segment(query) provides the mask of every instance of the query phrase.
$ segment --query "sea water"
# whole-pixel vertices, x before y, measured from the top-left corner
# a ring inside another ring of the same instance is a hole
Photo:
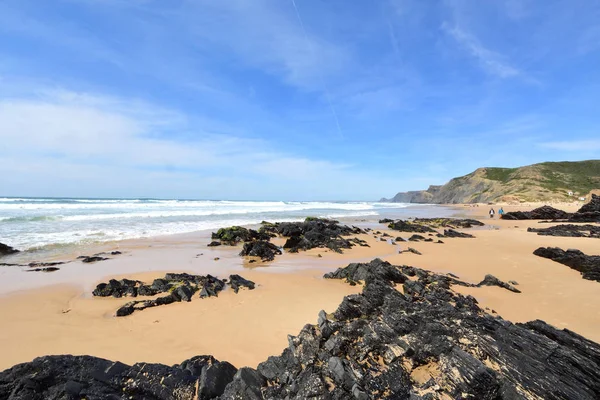
[[[298,221],[310,216],[340,219],[357,218],[375,219],[379,216],[414,214],[410,204],[369,202],[303,202],[257,201],[195,200],[130,199],[38,198],[0,198],[0,242],[22,250],[36,250],[53,246],[87,244],[136,238],[144,238],[213,229],[227,226],[257,224],[264,220],[271,221]]]

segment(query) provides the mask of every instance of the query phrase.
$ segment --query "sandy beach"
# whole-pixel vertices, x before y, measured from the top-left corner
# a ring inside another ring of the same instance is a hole
[[[430,242],[392,243],[380,240],[381,234],[360,235],[371,247],[356,247],[341,254],[322,249],[279,256],[274,262],[250,264],[237,255],[239,247],[206,248],[207,235],[180,235],[166,238],[131,241],[119,245],[122,255],[96,264],[68,263],[55,273],[27,273],[15,266],[1,269],[0,318],[4,323],[0,335],[0,370],[48,354],[87,354],[129,363],[143,361],[173,364],[198,354],[211,354],[238,367],[255,366],[269,356],[279,354],[287,344],[287,334],[295,335],[306,323],[315,324],[319,310],[334,311],[344,296],[362,290],[339,281],[324,280],[322,274],[353,262],[363,262],[379,257],[394,264],[411,265],[437,272],[452,273],[469,282],[478,283],[488,273],[504,281],[516,281],[522,293],[518,294],[496,287],[471,288],[455,287],[460,293],[473,295],[483,306],[514,323],[540,319],[560,329],[566,328],[600,343],[600,283],[582,279],[580,273],[565,266],[531,254],[541,245],[580,249],[587,254],[599,254],[598,239],[550,237],[527,232],[527,228],[538,225],[538,221],[504,221],[487,217],[489,206],[456,206],[456,214],[474,216],[486,223],[484,227],[465,230],[477,237],[473,239],[448,238],[441,244]],[[224,291],[217,298],[201,299],[148,309],[123,318],[113,317],[115,310],[131,299],[93,298],[90,293],[95,285],[112,277],[150,281],[166,272],[209,273],[223,278],[235,272],[257,283],[256,290]],[[370,222],[378,231],[406,238],[411,235],[388,230],[385,225]],[[504,205],[504,211],[529,210],[537,205]],[[423,254],[397,253],[409,246]],[[574,212],[579,205],[553,205]],[[99,250],[109,250],[110,244]]]

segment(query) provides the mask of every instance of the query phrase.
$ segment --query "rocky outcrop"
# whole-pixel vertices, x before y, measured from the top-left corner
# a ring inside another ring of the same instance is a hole
[[[437,237],[446,238],[474,238],[476,237],[470,234],[456,231],[453,229],[444,229],[444,233],[442,234],[438,234]]]
[[[486,226],[483,222],[477,220],[471,219],[447,218],[414,218],[413,223],[417,224],[426,225],[433,228],[438,228],[442,227],[447,228],[471,228],[474,226]]]
[[[19,250],[15,249],[14,248],[2,243],[0,243],[0,257],[7,255],[14,254],[19,252]]]
[[[188,302],[192,300],[194,293],[199,292],[199,298],[216,297],[225,287],[225,280],[221,280],[211,275],[202,276],[183,273],[167,273],[164,278],[156,279],[150,284],[135,280],[124,279],[120,280],[111,279],[108,283],[99,283],[92,293],[94,296],[105,297],[111,296],[118,298],[125,297],[154,296],[161,293],[169,293],[168,295],[148,300],[137,300],[126,303],[116,311],[116,316],[120,317],[129,315],[136,311],[140,311],[149,308],[184,301]],[[236,294],[240,288],[245,287],[251,290],[255,287],[254,282],[245,279],[238,275],[230,275],[229,284]]]
[[[600,346],[568,330],[558,330],[539,320],[521,324],[514,324],[489,314],[479,307],[475,298],[458,294],[450,289],[453,284],[462,284],[455,276],[435,274],[418,268],[392,265],[379,259],[367,264],[354,263],[325,276],[330,278],[364,282],[362,293],[346,297],[334,313],[319,312],[316,325],[306,325],[297,336],[289,336],[287,348],[278,356],[269,357],[255,369],[223,365],[209,356],[196,357],[174,366],[141,363],[130,366],[92,357],[54,356],[39,358],[0,373],[0,398],[9,400],[75,398],[186,399],[361,399],[476,399],[480,400],[519,399],[567,399],[590,400],[600,397]],[[485,277],[484,282],[494,283],[495,279]]]
[[[569,222],[600,222],[600,196],[591,193],[591,200],[570,217]]]
[[[256,240],[264,240],[269,241],[271,236],[263,232],[259,232],[255,230],[242,227],[238,226],[230,226],[232,227],[220,228],[216,233],[212,232],[211,238],[214,240],[220,240],[222,243],[230,245],[235,245],[240,242],[246,242]]]
[[[280,235],[288,238],[283,248],[293,253],[302,250],[308,250],[314,248],[328,248],[338,253],[342,253],[343,249],[349,249],[357,244],[362,245],[344,237],[345,236],[355,235],[365,233],[362,229],[355,227],[349,227],[345,225],[340,225],[338,221],[320,218],[309,218],[302,222],[264,223],[260,230],[262,232]]]
[[[562,220],[570,222],[600,222],[600,196],[593,194],[590,202],[581,207],[576,213],[570,213],[556,209],[550,206],[545,206],[526,212],[517,211],[515,212],[508,212],[501,216],[502,219],[513,220],[539,219],[542,220]]]
[[[28,363],[20,364],[0,373],[0,399],[15,400],[78,399],[143,399],[154,400],[213,399],[223,394],[226,385],[231,381],[238,370],[228,362],[221,362],[210,356],[197,356],[178,365],[170,366],[159,364],[137,363],[132,366],[95,357],[62,355],[40,357]]]
[[[541,257],[547,258],[565,265],[580,272],[583,278],[600,282],[600,256],[596,255],[591,256],[585,254],[579,250],[573,249],[569,249],[565,251],[559,248],[545,247],[547,248],[542,247],[535,250],[534,254]]]
[[[513,324],[488,314],[479,308],[474,298],[461,296],[449,290],[451,278],[408,267],[395,267],[378,260],[368,264],[353,264],[328,276],[354,281],[358,279],[366,282],[362,294],[347,296],[333,314],[320,313],[316,325],[306,325],[297,336],[289,338],[289,345],[280,356],[270,358],[259,365],[256,371],[249,370],[246,377],[235,377],[222,398],[283,399],[319,398],[324,399],[517,399],[521,398],[594,399],[600,394],[600,346],[567,330],[559,331],[539,320],[525,324]],[[400,270],[415,274],[417,281],[410,278]],[[393,283],[402,286],[402,293],[392,287]]]
[[[243,248],[239,255],[242,256],[249,256],[260,257],[262,261],[273,261],[276,255],[281,255],[282,253],[279,247],[267,241],[261,240],[255,240],[257,241],[248,242],[244,243]]]
[[[500,218],[507,220],[534,220],[538,219],[543,220],[559,220],[568,219],[571,215],[571,214],[562,210],[557,209],[553,207],[546,205],[535,209],[531,211],[522,211],[508,212],[503,214]]]
[[[483,281],[476,285],[477,287],[488,286],[497,286],[506,289],[515,293],[521,293],[521,291],[510,284],[502,281],[490,274],[489,274],[485,276]]]
[[[600,226],[587,224],[585,225],[563,224],[554,226],[546,228],[528,228],[527,231],[537,233],[538,235],[547,236],[570,237],[577,237],[600,238]]]
[[[578,214],[587,213],[591,213],[600,212],[600,196],[595,194],[591,194],[591,198],[589,202],[583,205],[577,212]]]
[[[402,220],[398,220],[389,224],[388,227],[390,229],[402,232],[426,233],[433,232],[431,233],[436,233],[436,230],[429,226],[417,223],[413,223],[406,221]]]

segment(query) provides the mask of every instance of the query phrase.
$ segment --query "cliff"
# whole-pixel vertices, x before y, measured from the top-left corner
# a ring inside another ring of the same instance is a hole
[[[390,199],[382,199],[382,201],[416,203],[445,204],[508,201],[520,202],[529,201],[573,201],[580,197],[589,198],[589,194],[600,188],[600,159],[576,162],[548,162],[515,168],[500,168],[490,167],[480,168],[471,173],[461,177],[454,178],[444,185],[440,186],[431,186],[426,190],[419,191],[401,192]]]

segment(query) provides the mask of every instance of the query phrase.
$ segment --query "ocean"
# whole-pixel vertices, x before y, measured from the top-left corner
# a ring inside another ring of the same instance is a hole
[[[85,244],[136,238],[143,238],[213,229],[234,225],[248,225],[257,224],[264,220],[273,221],[298,221],[310,216],[340,219],[357,218],[375,219],[379,216],[418,215],[423,213],[423,207],[400,203],[358,202],[311,202],[196,200],[126,199],[43,198],[0,198],[0,242],[22,250],[41,250],[50,247]]]

